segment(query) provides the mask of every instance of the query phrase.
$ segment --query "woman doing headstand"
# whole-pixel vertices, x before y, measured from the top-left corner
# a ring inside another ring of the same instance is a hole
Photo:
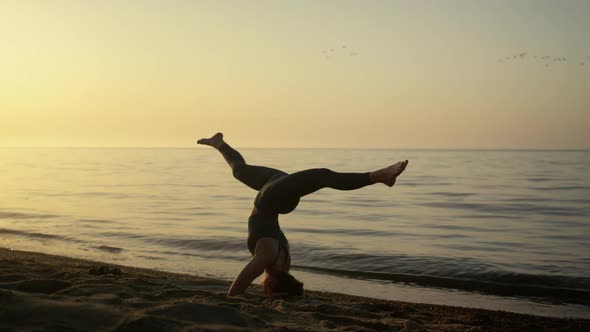
[[[391,187],[395,184],[396,177],[404,171],[408,163],[406,160],[373,172],[359,173],[340,173],[324,168],[310,169],[290,174],[268,167],[248,165],[241,154],[224,142],[222,133],[218,133],[210,138],[200,139],[197,143],[211,146],[220,152],[231,168],[235,178],[258,192],[254,202],[254,208],[248,221],[248,248],[253,257],[237,276],[229,289],[228,295],[231,296],[243,293],[256,278],[265,272],[262,283],[265,294],[284,293],[290,296],[303,294],[303,284],[289,273],[291,262],[288,242],[278,223],[278,215],[288,213],[294,210],[298,204],[300,198],[326,187],[341,190],[353,190],[377,183],[383,183]]]

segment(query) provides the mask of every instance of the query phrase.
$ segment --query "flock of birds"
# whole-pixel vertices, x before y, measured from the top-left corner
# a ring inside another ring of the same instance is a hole
[[[504,57],[498,59],[498,62],[503,63],[514,61],[520,61],[532,59],[545,65],[545,67],[549,67],[553,64],[566,63],[570,62],[575,64],[576,62],[580,66],[585,66],[586,61],[590,62],[590,55],[586,56],[588,60],[583,59],[575,61],[571,60],[566,57],[560,56],[559,57],[546,55],[530,55],[526,52],[522,52],[520,53]],[[345,56],[354,57],[359,55],[359,53],[346,45],[342,45],[322,50],[323,57],[327,60],[331,60],[337,57],[341,57]]]
[[[346,45],[342,45],[340,46],[322,50],[323,55],[326,60],[330,60],[333,59],[338,56],[346,56],[353,57],[358,56],[359,53]]]
[[[518,54],[512,55],[498,59],[498,62],[503,63],[512,61],[516,61],[532,59],[545,64],[543,65],[550,68],[551,64],[566,63],[571,62],[575,64],[577,62],[579,66],[585,66],[585,62],[581,60],[575,61],[570,60],[566,57],[559,56],[559,57],[552,56],[546,55],[529,55],[526,51]],[[589,59],[586,61],[590,61],[590,55],[586,57]]]

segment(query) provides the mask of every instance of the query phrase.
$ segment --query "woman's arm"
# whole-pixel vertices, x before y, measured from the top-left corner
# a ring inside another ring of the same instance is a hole
[[[254,257],[242,270],[235,279],[232,284],[228,292],[228,296],[234,296],[243,293],[255,279],[263,273],[266,267],[264,263]]]
[[[228,292],[228,296],[234,296],[243,293],[249,286],[252,282],[264,272],[265,268],[273,263],[278,253],[278,240],[271,238],[263,238],[258,241],[255,251],[255,254],[251,261],[246,265],[234,280]]]

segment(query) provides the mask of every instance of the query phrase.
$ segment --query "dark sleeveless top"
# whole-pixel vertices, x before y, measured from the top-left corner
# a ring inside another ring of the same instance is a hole
[[[252,255],[254,255],[257,242],[260,238],[267,237],[273,238],[279,241],[279,248],[276,259],[278,259],[280,250],[284,250],[289,260],[289,247],[287,239],[281,229],[279,225],[278,217],[279,213],[287,213],[293,210],[297,205],[300,199],[288,200],[284,200],[279,196],[273,195],[273,189],[278,182],[288,174],[281,172],[271,177],[261,189],[255,199],[254,204],[258,211],[249,217],[248,222],[248,236],[247,245]]]
[[[248,220],[248,237],[247,242],[248,248],[252,255],[254,255],[257,242],[260,238],[267,237],[273,238],[279,241],[279,250],[283,249],[288,257],[289,253],[289,248],[288,241],[281,229],[278,222],[278,214],[265,214],[257,213],[257,214],[250,216]]]

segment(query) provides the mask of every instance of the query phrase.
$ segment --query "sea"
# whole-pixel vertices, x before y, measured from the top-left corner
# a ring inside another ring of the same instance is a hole
[[[352,191],[325,189],[304,197],[295,211],[280,217],[280,225],[290,242],[293,275],[305,283],[306,289],[341,293],[400,301],[474,307],[556,317],[590,317],[590,151],[486,150],[306,149],[242,149],[248,164],[277,168],[289,173],[310,168],[327,168],[343,172],[367,172],[407,159],[410,163],[393,188],[378,184]],[[251,257],[246,245],[247,221],[257,193],[232,177],[231,170],[216,150],[201,146],[193,148],[0,148],[0,246],[17,250],[34,251],[133,266],[232,280]]]

